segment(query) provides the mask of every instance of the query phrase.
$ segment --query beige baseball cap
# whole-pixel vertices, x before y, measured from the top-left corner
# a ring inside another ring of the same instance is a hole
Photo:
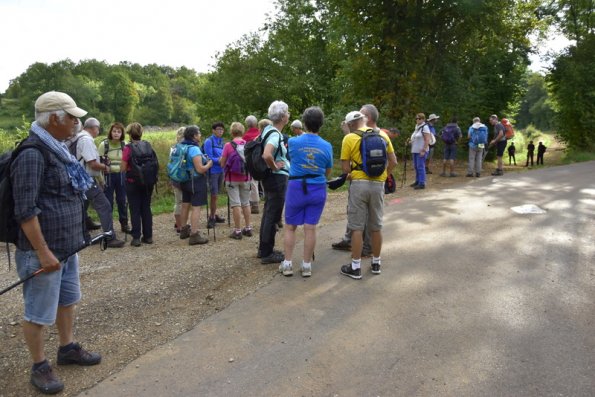
[[[85,116],[87,112],[77,106],[74,100],[68,95],[64,93],[55,91],[51,91],[43,94],[35,101],[35,110],[38,112],[48,112],[62,110],[77,118]]]

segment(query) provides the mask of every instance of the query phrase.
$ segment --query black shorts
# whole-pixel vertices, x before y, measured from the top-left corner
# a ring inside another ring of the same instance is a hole
[[[185,182],[181,184],[182,196],[182,203],[191,203],[191,205],[195,207],[199,206],[203,206],[207,204],[207,181],[205,175],[199,176],[193,176],[191,181]]]
[[[507,145],[507,141],[503,139],[496,144],[497,152],[497,157],[502,157],[505,151]]]

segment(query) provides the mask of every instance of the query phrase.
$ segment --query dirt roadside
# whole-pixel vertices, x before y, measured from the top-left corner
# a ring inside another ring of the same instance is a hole
[[[127,245],[123,248],[101,251],[96,247],[90,247],[81,253],[81,279],[83,298],[77,309],[75,328],[76,338],[86,347],[103,355],[103,363],[94,367],[57,367],[57,373],[65,383],[64,396],[76,395],[118,371],[137,357],[194,327],[202,320],[268,283],[277,275],[277,265],[262,265],[255,256],[258,237],[231,240],[227,237],[229,230],[226,223],[216,229],[218,241],[214,242],[211,232],[209,245],[188,247],[187,240],[181,241],[173,229],[172,215],[163,214],[154,218],[155,244],[135,248]],[[38,395],[29,382],[30,359],[21,331],[22,305],[21,289],[17,288],[0,297],[0,397]],[[456,170],[458,177],[438,177],[442,157],[438,153],[435,157],[434,173],[428,176],[428,189],[418,192],[409,187],[414,175],[410,162],[407,163],[407,180],[402,189],[399,177],[397,192],[391,197],[412,197],[431,194],[437,190],[471,182],[474,178],[465,178],[465,164],[459,162]],[[319,229],[330,223],[345,219],[347,192],[333,193],[329,195]],[[14,265],[9,272],[6,255],[0,255],[0,287],[6,286],[17,280]],[[53,363],[58,344],[57,329],[51,326],[46,332],[46,352]],[[526,167],[505,167],[505,172],[524,172]],[[493,172],[493,165],[486,164],[482,178]],[[282,232],[277,237],[277,248],[282,248]],[[257,233],[260,218],[258,214],[253,220]],[[554,152],[545,162],[554,163]],[[318,250],[331,248],[319,245]],[[401,160],[398,169],[404,169]]]

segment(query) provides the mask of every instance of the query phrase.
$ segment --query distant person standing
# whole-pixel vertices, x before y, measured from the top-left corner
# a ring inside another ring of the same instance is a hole
[[[247,143],[255,139],[260,135],[260,131],[258,128],[258,121],[256,117],[252,115],[248,115],[245,120],[245,124],[247,129],[242,138]],[[259,214],[259,204],[260,200],[259,191],[259,183],[257,180],[251,179],[250,201],[251,209],[251,214]]]
[[[303,134],[304,133],[303,128],[302,122],[301,121],[296,119],[291,124],[291,129],[293,136],[299,136]]]
[[[533,143],[533,141],[530,141],[527,147],[527,154],[526,167],[530,166],[529,165],[529,160],[530,162],[532,167],[534,164],[534,156],[535,146]]]
[[[487,141],[488,131],[486,126],[481,121],[479,117],[475,117],[473,120],[473,124],[468,128],[469,149],[468,166],[466,177],[480,177],[482,169],[483,155]]]
[[[416,173],[416,181],[410,186],[417,190],[421,189],[425,189],[426,183],[426,169],[425,165],[426,161],[426,157],[429,151],[430,134],[431,134],[428,124],[425,121],[425,115],[422,113],[418,113],[415,119],[416,121],[416,127],[410,138],[413,162]]]
[[[503,175],[503,159],[502,159],[506,146],[505,128],[503,124],[498,120],[498,116],[494,114],[490,116],[489,121],[494,127],[494,138],[489,145],[490,147],[495,145],[497,150],[497,169],[491,174],[494,176],[499,176]]]
[[[513,162],[516,167],[516,161],[515,155],[516,151],[516,147],[514,146],[514,142],[511,142],[510,146],[508,147],[509,165]]]
[[[454,163],[456,159],[457,143],[462,134],[461,130],[457,123],[457,120],[454,116],[441,131],[441,137],[445,145],[444,148],[443,163],[442,172],[439,176],[445,177],[447,176],[446,171],[447,164],[451,173],[447,174],[451,177],[456,177],[457,175],[454,171]]]
[[[537,152],[537,165],[541,164],[542,166],[543,164],[544,154],[548,148],[540,141],[538,145]]]
[[[426,154],[426,158],[425,173],[428,174],[432,174],[431,165],[432,167],[433,157],[434,153],[435,143],[433,145],[429,145],[429,149]],[[426,124],[429,130],[432,135],[436,136],[436,130],[434,124],[441,117],[431,113],[427,120]]]
[[[217,214],[217,197],[223,185],[224,176],[222,167],[220,165],[220,159],[224,146],[224,141],[222,136],[225,131],[224,124],[221,122],[215,122],[212,126],[212,135],[206,139],[203,146],[205,155],[213,161],[213,166],[209,169],[208,176],[208,185],[210,192],[210,212],[207,226],[209,229],[214,227],[216,223],[224,223],[225,219]]]

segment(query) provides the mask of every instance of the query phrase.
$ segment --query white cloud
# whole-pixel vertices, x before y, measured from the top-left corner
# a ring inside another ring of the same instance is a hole
[[[0,50],[3,58],[0,64],[0,92],[5,92],[10,80],[17,77],[30,65],[36,62],[51,63],[67,58],[77,62],[84,59],[99,59],[113,64],[125,61],[143,64],[154,63],[176,67],[185,66],[201,72],[207,71],[214,62],[214,55],[245,34],[257,31],[265,21],[267,13],[272,15],[274,8],[274,0],[218,0],[214,1],[154,0],[133,1],[119,0],[90,1],[86,0],[0,0]]]

